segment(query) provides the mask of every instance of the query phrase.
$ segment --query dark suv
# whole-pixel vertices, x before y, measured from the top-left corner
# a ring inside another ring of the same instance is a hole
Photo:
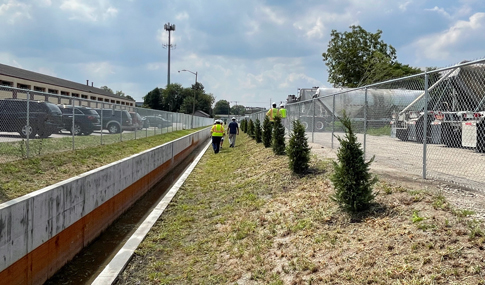
[[[100,116],[94,109],[82,106],[76,106],[74,109],[74,116],[73,113],[73,109],[72,105],[58,105],[62,113],[64,129],[69,130],[71,134],[78,135],[84,134],[85,135],[89,135],[95,130],[101,130],[101,125]],[[73,124],[73,115],[74,117],[74,127]]]
[[[132,118],[128,111],[124,110],[100,109],[93,109],[100,115],[102,122],[102,128],[108,130],[111,134],[115,133],[119,133],[125,130],[133,130],[133,125]]]
[[[0,131],[9,132],[18,132],[22,138],[34,138],[36,134],[41,138],[48,138],[52,133],[57,133],[63,128],[61,111],[55,104],[44,101],[29,101],[29,124],[27,124],[27,100],[15,99],[7,99],[5,100],[0,100]]]

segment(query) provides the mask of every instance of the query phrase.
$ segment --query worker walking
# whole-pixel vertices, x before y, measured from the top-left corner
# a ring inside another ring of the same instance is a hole
[[[213,149],[215,154],[219,153],[221,140],[222,138],[225,134],[223,125],[222,125],[220,120],[216,120],[214,125],[213,125],[211,129],[212,143]]]
[[[268,115],[271,124],[275,123],[274,122],[274,118],[278,115],[278,111],[276,102],[274,102],[272,103],[272,107],[266,114],[267,117]]]
[[[236,139],[236,135],[239,135],[239,129],[238,124],[235,117],[232,117],[232,119],[231,124],[230,122],[228,126],[229,130],[229,143],[231,144],[228,146],[234,148],[235,146]]]
[[[287,128],[286,123],[287,111],[284,107],[284,105],[285,104],[281,103],[279,108],[278,113],[281,118],[282,124],[285,128],[285,129]]]

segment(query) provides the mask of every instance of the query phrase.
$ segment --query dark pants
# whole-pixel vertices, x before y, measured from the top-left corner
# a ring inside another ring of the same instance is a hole
[[[222,137],[214,136],[212,136],[212,143],[213,149],[215,154],[219,153],[220,145],[220,144]]]

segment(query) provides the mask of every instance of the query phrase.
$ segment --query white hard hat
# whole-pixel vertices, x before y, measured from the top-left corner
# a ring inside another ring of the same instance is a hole
[[[284,107],[284,104],[281,104],[280,107]]]
[[[232,120],[236,120],[236,118],[234,117],[232,117]]]
[[[272,105],[276,105],[276,102],[273,102]]]

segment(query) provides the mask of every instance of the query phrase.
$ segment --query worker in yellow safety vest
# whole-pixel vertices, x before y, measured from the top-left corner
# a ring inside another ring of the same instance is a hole
[[[215,154],[219,153],[220,148],[220,144],[221,140],[225,134],[224,128],[222,124],[222,121],[218,120],[217,119],[211,129],[212,143],[213,149]]]
[[[280,110],[279,108],[278,112],[282,119],[285,119],[287,114],[287,110],[284,108],[284,104],[281,104],[280,106]]]
[[[279,108],[278,113],[281,118],[281,122],[283,126],[285,129],[287,128],[286,123],[287,111],[284,107],[284,105],[285,104],[281,103]]]
[[[275,122],[274,121],[274,119],[278,114],[277,104],[274,101],[272,105],[273,109],[272,107],[266,114],[266,116],[268,116],[271,123]]]

